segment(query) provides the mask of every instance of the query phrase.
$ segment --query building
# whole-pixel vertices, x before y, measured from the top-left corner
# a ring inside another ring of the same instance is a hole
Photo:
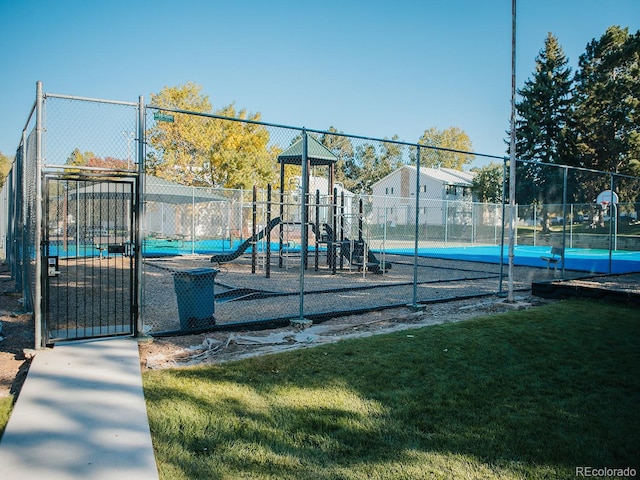
[[[419,224],[442,225],[449,223],[464,224],[470,221],[473,201],[472,188],[474,173],[460,171],[446,168],[436,168],[420,167]],[[386,224],[391,226],[414,224],[416,217],[415,213],[416,203],[415,199],[416,191],[416,167],[405,165],[375,183],[372,187],[372,204],[373,222],[380,224]]]

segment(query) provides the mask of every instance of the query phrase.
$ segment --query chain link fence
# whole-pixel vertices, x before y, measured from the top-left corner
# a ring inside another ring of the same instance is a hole
[[[382,139],[374,139],[145,105],[43,94],[42,130],[35,128],[32,117],[1,196],[7,220],[3,230],[5,250],[18,290],[25,292],[25,307],[33,309],[39,301],[37,263],[50,256],[55,238],[58,261],[77,264],[125,257],[136,261],[129,286],[134,291],[132,309],[141,331],[157,335],[211,329],[232,329],[320,320],[331,316],[502,293],[509,234],[509,209],[507,205],[477,202],[473,173],[441,167],[452,162],[468,166],[480,155]],[[528,291],[532,281],[618,271],[622,269],[640,270],[640,263],[633,256],[618,262],[618,252],[640,253],[637,231],[638,178],[572,168],[518,162],[518,183],[532,187],[521,191],[514,224],[516,244],[513,278],[515,289]],[[41,174],[81,180],[91,177],[91,193],[104,182],[132,181],[140,197],[129,206],[124,196],[110,205],[103,194],[85,195],[82,184],[66,183],[68,192],[57,191],[42,215],[38,216],[38,179]],[[552,246],[562,248],[560,267],[545,260]],[[88,211],[83,201],[92,202],[91,222],[82,220]],[[40,151],[36,148],[38,131],[42,132]]]

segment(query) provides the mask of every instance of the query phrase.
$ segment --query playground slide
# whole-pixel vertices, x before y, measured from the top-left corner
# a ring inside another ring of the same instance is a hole
[[[364,253],[366,245],[364,241],[357,241],[353,242],[353,251],[351,251],[351,241],[345,237],[340,250],[342,256],[349,261],[353,266],[366,267],[370,272],[381,274],[384,272],[380,262],[372,251],[367,248],[367,263],[364,262]]]
[[[341,243],[340,251],[342,256],[354,266],[365,267],[372,272],[381,274],[390,268],[390,264],[382,265],[373,252],[366,247],[366,243],[363,241],[353,241],[353,253],[351,250],[351,246],[352,242],[346,237]],[[331,238],[333,237],[333,230],[331,226],[325,223],[323,227],[328,236]],[[365,265],[364,258],[364,251],[367,250],[367,260]],[[315,226],[313,223],[313,232],[317,235]]]
[[[211,257],[211,263],[225,263],[230,262],[236,259],[252,246],[256,242],[260,240],[271,231],[274,227],[280,223],[280,217],[272,218],[265,228],[242,243],[235,251],[223,254],[215,255]]]

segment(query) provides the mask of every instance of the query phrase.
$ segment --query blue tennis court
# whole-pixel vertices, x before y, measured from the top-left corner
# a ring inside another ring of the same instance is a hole
[[[565,252],[565,269],[593,273],[625,273],[640,272],[640,252],[630,251],[614,251],[610,254],[609,250],[568,248]],[[500,246],[468,246],[464,247],[422,248],[417,251],[419,256],[426,257],[500,264]],[[551,247],[547,246],[514,246],[514,264],[520,266],[547,267],[547,262],[540,257],[549,255]],[[409,248],[405,249],[389,249],[385,251],[389,254],[414,255],[414,249]],[[508,264],[508,249],[506,245],[503,250],[503,263]]]
[[[209,255],[233,252],[244,242],[240,240],[201,240],[194,241],[167,239],[153,239],[143,241],[143,257],[158,257],[195,254],[200,255]],[[95,244],[81,244],[77,247],[75,243],[70,242],[65,246],[61,243],[50,242],[49,248],[49,255],[56,255],[62,258],[87,257],[95,257],[100,256],[100,250],[103,249],[103,256],[109,256],[108,250],[104,248],[99,249]],[[300,244],[291,244],[287,248],[288,252],[300,251]],[[266,247],[265,242],[258,242],[257,247],[260,252],[264,251]],[[276,242],[271,242],[271,250],[276,252],[280,245]]]
[[[610,254],[609,250],[568,248],[565,252],[565,269],[593,273],[625,273],[640,272],[640,252],[632,251],[614,251]],[[242,242],[238,239],[232,242],[228,240],[200,240],[195,242],[175,240],[154,240],[145,240],[142,253],[146,257],[157,257],[194,254],[209,255],[231,252],[237,249]],[[466,246],[464,247],[441,247],[419,248],[418,255],[424,257],[500,264],[500,246]],[[514,265],[547,268],[547,262],[541,258],[549,254],[551,247],[545,246],[516,246],[514,250]],[[80,249],[77,253],[75,245],[71,244],[64,250],[61,245],[53,245],[49,247],[51,255],[58,255],[63,258],[79,256],[84,257],[98,256],[99,252],[94,245],[80,245]],[[385,249],[386,254],[393,254],[413,256],[414,248]],[[505,245],[503,252],[503,263],[508,264],[508,247]],[[296,244],[287,248],[289,252],[298,251],[300,246]],[[279,247],[278,242],[272,242],[271,249],[274,253]],[[261,241],[257,247],[262,251],[266,245]],[[314,247],[310,246],[310,252]],[[373,250],[376,254],[381,253]]]

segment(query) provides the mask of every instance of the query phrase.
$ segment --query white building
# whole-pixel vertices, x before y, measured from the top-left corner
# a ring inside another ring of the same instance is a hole
[[[315,206],[317,193],[319,192],[320,200],[320,208],[318,213],[320,214],[320,222],[325,223],[331,223],[331,218],[333,209],[330,205],[330,199],[328,195],[328,188],[329,182],[327,178],[323,177],[309,176],[309,204]],[[341,183],[335,183],[334,186],[337,196],[334,203],[337,203],[338,213],[349,217],[353,211],[353,200],[356,194],[344,188]],[[295,176],[291,181],[293,189],[291,189],[293,210],[287,217],[294,220],[299,221],[300,210],[299,205],[301,193],[301,176]],[[309,214],[312,221],[315,220],[315,209],[311,208]],[[341,203],[344,197],[344,204]]]
[[[473,172],[466,172],[445,168],[436,168],[420,167],[419,224],[443,225],[447,223],[467,224],[471,219]],[[416,166],[403,166],[372,185],[372,191],[373,221],[378,224],[399,225],[413,224],[416,219],[415,211],[416,203]]]

